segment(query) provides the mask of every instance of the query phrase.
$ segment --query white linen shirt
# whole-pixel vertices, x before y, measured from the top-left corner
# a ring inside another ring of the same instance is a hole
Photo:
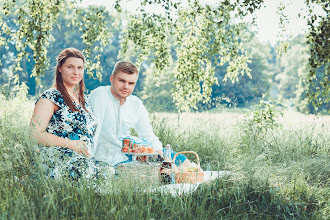
[[[98,121],[98,125],[94,139],[94,159],[97,161],[103,161],[113,165],[128,159],[125,154],[121,152],[122,144],[119,139],[130,135],[129,129],[134,128],[138,134],[139,138],[143,138],[152,143],[152,145],[155,151],[162,149],[162,144],[154,133],[149,119],[148,112],[139,98],[133,95],[127,96],[124,104],[120,106],[120,102],[111,92],[111,86],[102,86],[95,89],[91,94],[89,98],[89,102]]]

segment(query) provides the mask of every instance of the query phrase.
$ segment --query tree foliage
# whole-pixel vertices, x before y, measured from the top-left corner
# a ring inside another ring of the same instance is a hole
[[[10,36],[7,40],[11,41],[15,41],[16,48],[19,52],[16,57],[15,61],[16,65],[15,70],[18,71],[22,70],[21,66],[21,62],[24,56],[28,56],[27,52],[31,50],[33,53],[33,59],[35,63],[31,76],[36,78],[37,82],[40,83],[40,76],[44,75],[49,65],[48,50],[50,43],[55,40],[51,33],[54,27],[57,23],[60,12],[64,14],[69,12],[74,15],[71,24],[79,28],[83,33],[82,37],[83,41],[86,46],[84,53],[87,58],[86,61],[88,65],[86,65],[88,73],[92,76],[95,71],[95,74],[100,77],[100,72],[101,67],[99,61],[99,57],[96,57],[97,62],[91,61],[91,51],[101,49],[93,44],[100,42],[102,46],[108,43],[109,33],[106,27],[109,13],[102,8],[91,7],[82,9],[77,6],[78,0],[74,1],[60,0],[28,0],[24,1],[8,0],[3,0],[2,13],[5,16],[10,14],[18,17],[14,21],[18,29],[13,31],[9,29],[7,24],[2,21],[0,24],[3,31]]]
[[[215,75],[218,79],[218,81],[222,82],[220,86],[214,85],[212,89],[212,106],[216,106],[220,104],[229,107],[235,106],[239,107],[248,106],[259,101],[260,98],[262,98],[262,94],[266,94],[270,89],[271,83],[272,83],[271,78],[273,76],[274,72],[273,54],[271,52],[271,46],[266,43],[261,43],[250,31],[246,30],[241,33],[240,40],[244,45],[244,50],[248,52],[251,58],[251,63],[248,63],[248,67],[251,71],[250,72],[252,78],[247,75],[239,77],[239,82],[223,81],[226,74],[227,65],[220,67],[216,67],[215,71],[216,71]]]
[[[18,1],[5,1],[3,6],[4,14],[12,13],[17,15],[17,20],[14,21],[18,27],[17,31],[13,33],[9,33],[16,42],[16,48],[19,53],[16,58],[16,70],[22,70],[20,63],[26,54],[27,49],[31,49],[33,52],[33,58],[35,62],[35,65],[31,75],[35,77],[41,74],[48,65],[49,64],[49,60],[47,56],[47,48],[53,39],[50,33],[61,9],[65,5],[63,0],[38,1],[34,0],[27,0],[25,5]]]
[[[159,84],[160,74],[168,74],[167,81],[173,83],[171,95],[180,112],[198,108],[197,103],[208,103],[212,94],[212,86],[229,84],[226,81],[237,82],[239,78],[244,85],[254,82],[248,80],[253,76],[265,82],[262,71],[259,73],[250,71],[260,64],[253,63],[253,57],[243,45],[239,35],[245,27],[240,22],[240,18],[253,13],[262,6],[264,0],[229,0],[219,1],[213,4],[204,4],[198,0],[177,1],[173,0],[138,0],[140,6],[136,12],[130,14],[128,20],[122,21],[120,28],[124,31],[117,35],[117,43],[121,40],[120,58],[135,57],[138,65],[144,63],[153,66],[153,75],[156,79],[155,84]],[[60,29],[69,26],[76,28],[80,32],[81,40],[84,45],[83,51],[87,58],[86,63],[87,71],[90,76],[95,76],[100,79],[104,72],[101,66],[103,49],[112,50],[107,47],[112,31],[109,27],[114,23],[119,23],[113,20],[108,11],[101,7],[83,7],[80,0],[1,0],[0,5],[0,50],[7,48],[13,52],[6,52],[6,58],[15,57],[10,63],[14,63],[16,71],[26,70],[40,83],[40,76],[44,75],[50,63],[49,56],[49,49],[55,40],[53,28]],[[309,22],[310,30],[307,43],[310,47],[310,71],[305,82],[306,97],[312,102],[316,109],[330,101],[328,80],[330,24],[328,15],[329,9],[329,4],[327,0],[305,0],[306,5],[310,7]],[[327,16],[317,16],[312,9],[314,4],[321,5]],[[124,14],[121,5],[122,0],[116,0],[115,7],[118,13]],[[33,63],[33,70],[20,65],[25,61]],[[59,18],[63,15],[68,23],[60,25]],[[220,68],[223,74],[220,78],[215,71]],[[281,22],[284,28],[286,18],[283,14]],[[171,64],[170,60],[174,60],[174,68],[168,68]],[[315,71],[321,68],[325,69],[323,74]],[[16,19],[3,19],[11,15]],[[114,62],[115,58],[107,58]],[[10,48],[14,43],[15,49]],[[102,64],[103,67],[109,63]],[[157,11],[157,7],[162,9]]]
[[[171,96],[171,91],[174,85],[173,78],[168,74],[161,74],[157,80],[155,79],[154,74],[154,67],[150,65],[143,73],[144,78],[143,83],[143,90],[137,93],[142,100],[148,111],[153,112],[177,112],[177,108]],[[175,62],[171,61],[169,67],[164,68],[166,72],[174,71],[175,67]],[[155,86],[158,82],[158,86],[156,88]]]
[[[329,71],[330,59],[330,19],[329,15],[330,9],[330,4],[328,0],[306,0],[306,2],[309,7],[310,15],[308,21],[309,29],[309,33],[307,37],[307,42],[310,47],[310,56],[309,60],[310,70],[309,74],[307,77],[306,89],[307,93],[308,101],[313,104],[316,111],[324,104],[330,103]],[[312,13],[312,9],[313,3],[321,5],[326,15],[317,15]],[[324,68],[324,72],[321,77],[317,77],[317,68]],[[315,80],[318,78],[319,79],[319,83]],[[328,114],[330,111],[330,109],[328,109]]]
[[[215,72],[214,65],[222,66],[228,62],[227,73],[224,80],[238,81],[238,75],[251,74],[247,64],[251,61],[248,55],[244,50],[238,36],[241,26],[232,22],[232,14],[236,14],[236,17],[243,16],[259,8],[263,1],[222,1],[214,5],[206,5],[197,0],[187,1],[188,6],[179,1],[175,3],[169,0],[163,1],[152,1],[140,0],[140,13],[132,15],[130,17],[122,45],[122,54],[126,54],[130,45],[133,45],[138,57],[138,64],[148,59],[149,55],[153,52],[154,56],[152,60],[155,66],[154,73],[156,77],[160,74],[168,64],[169,57],[172,56],[174,60],[177,60],[177,65],[175,71],[170,73],[174,79],[174,87],[172,95],[175,102],[178,106],[179,110],[186,111],[192,108],[197,108],[196,104],[201,101],[204,103],[209,102],[212,91],[212,85],[218,83],[217,79],[214,75]],[[146,6],[159,3],[165,10],[164,14],[147,13]],[[174,39],[175,51],[173,55],[169,49],[170,45],[169,36]],[[116,8],[120,10],[119,0]]]
[[[292,99],[296,98],[296,91],[298,87],[299,82],[302,77],[307,74],[309,69],[308,66],[308,60],[309,56],[307,47],[304,40],[305,36],[298,36],[290,42],[288,48],[286,49],[286,53],[279,57],[278,61],[279,63],[280,69],[279,73],[275,77],[278,88],[282,97],[286,99]],[[299,54],[299,56],[296,55]]]
[[[110,42],[110,31],[109,27],[110,17],[108,10],[107,12],[104,7],[99,7],[91,6],[87,8],[76,8],[76,15],[72,21],[72,25],[79,28],[82,33],[81,37],[86,47],[83,52],[87,59],[85,65],[90,73],[91,76],[95,76],[100,79],[102,79],[102,67],[100,63],[100,59],[101,53],[99,53],[93,57],[92,56],[94,51],[102,52],[104,47]]]

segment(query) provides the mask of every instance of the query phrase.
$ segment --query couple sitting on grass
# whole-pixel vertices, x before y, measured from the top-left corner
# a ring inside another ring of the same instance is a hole
[[[52,178],[67,176],[76,179],[82,176],[90,178],[106,177],[113,174],[113,165],[131,160],[121,151],[122,145],[119,139],[130,135],[129,129],[134,128],[140,137],[145,139],[151,143],[155,151],[162,157],[163,153],[162,144],[154,133],[148,117],[148,113],[141,100],[132,94],[139,76],[137,67],[132,63],[124,61],[116,63],[110,79],[111,86],[102,86],[94,90],[90,95],[89,100],[84,94],[85,87],[84,80],[84,56],[79,50],[72,48],[66,48],[59,54],[55,71],[55,83],[50,89],[44,91],[36,103],[30,125],[32,136],[40,145],[41,163],[45,173]],[[178,166],[190,166],[190,162],[185,156],[181,155],[174,161]]]

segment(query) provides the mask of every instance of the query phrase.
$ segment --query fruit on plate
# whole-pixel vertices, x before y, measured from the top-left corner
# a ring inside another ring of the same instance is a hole
[[[125,146],[129,147],[130,143],[130,139],[126,138],[127,139],[123,139],[122,143],[123,141],[123,147],[127,147]]]
[[[148,153],[148,148],[146,147],[141,147],[142,149],[142,153]]]
[[[141,148],[140,146],[138,149],[137,147],[136,153],[143,153],[142,149]]]

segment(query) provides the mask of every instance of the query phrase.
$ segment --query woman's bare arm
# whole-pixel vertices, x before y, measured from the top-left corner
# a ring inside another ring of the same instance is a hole
[[[46,132],[46,129],[53,114],[59,108],[54,103],[47,99],[41,98],[36,104],[34,110],[31,120],[30,124],[31,132],[31,136],[35,139],[42,145],[47,146],[57,146],[70,149],[75,151],[78,153],[83,155],[87,157],[90,156],[86,148],[86,142],[79,140],[72,140],[65,138],[59,137],[53,134]]]

